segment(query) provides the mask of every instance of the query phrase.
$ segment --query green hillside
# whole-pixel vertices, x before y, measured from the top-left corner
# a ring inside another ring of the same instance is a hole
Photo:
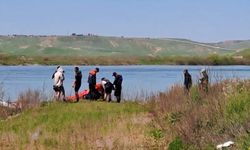
[[[250,49],[245,49],[241,51],[240,51],[234,54],[237,55],[244,56],[248,56],[249,58],[250,54]]]
[[[221,47],[215,44],[209,44],[201,43],[183,39],[175,39],[167,38],[161,39],[139,38],[106,37],[98,36],[0,36],[0,54],[18,55],[39,56],[55,56],[53,55],[67,56],[132,56],[138,57],[153,56],[206,56],[210,54],[232,54],[237,50],[239,46],[226,46],[222,45]],[[246,44],[242,44],[246,48],[250,45]]]
[[[232,49],[238,51],[245,50],[243,49],[250,48],[250,40],[233,40],[231,41],[227,41],[211,44],[214,46],[216,46],[227,49]]]

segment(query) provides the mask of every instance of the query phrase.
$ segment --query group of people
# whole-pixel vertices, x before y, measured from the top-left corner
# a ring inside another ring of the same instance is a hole
[[[75,67],[74,70],[75,76],[75,80],[73,81],[72,88],[74,88],[75,94],[73,98],[77,102],[79,102],[80,98],[82,98],[92,100],[96,100],[101,98],[106,101],[111,102],[112,98],[111,94],[114,89],[114,94],[116,98],[118,103],[120,103],[121,99],[122,85],[123,79],[122,75],[119,74],[115,72],[113,72],[114,80],[112,84],[111,81],[104,77],[102,78],[100,83],[96,83],[96,76],[99,71],[99,68],[96,68],[90,71],[88,76],[88,80],[89,90],[85,90],[79,94],[79,90],[81,86],[82,82],[82,73],[79,68],[80,67]],[[65,79],[64,75],[64,71],[62,67],[58,66],[52,76],[52,79],[54,79],[54,83],[53,88],[55,92],[55,96],[56,100],[60,100],[61,99],[66,102],[73,99],[71,98],[66,98],[63,83]]]
[[[75,79],[72,85],[73,89],[74,87],[75,94],[74,98],[78,103],[80,98],[88,99],[92,100],[96,100],[101,98],[106,101],[110,102],[112,101],[112,97],[111,95],[113,90],[118,103],[120,103],[121,99],[122,85],[123,79],[122,75],[119,74],[115,72],[113,72],[114,79],[113,83],[108,79],[104,77],[102,78],[101,79],[100,83],[96,83],[96,76],[99,71],[99,68],[96,68],[90,71],[88,77],[89,90],[85,90],[84,92],[79,94],[79,90],[81,86],[82,80],[82,73],[79,68],[80,67],[75,67],[74,69],[75,75]],[[65,102],[69,100],[65,97],[65,90],[63,84],[64,80],[65,80],[63,67],[59,66],[58,66],[52,76],[52,79],[54,79],[54,83],[53,88],[55,92],[55,96],[58,101],[61,97]],[[209,78],[206,69],[202,69],[200,72],[199,85],[199,89],[205,92],[209,92],[208,91]],[[190,90],[192,86],[192,77],[186,68],[184,71],[184,89],[187,94]]]
[[[209,77],[208,76],[206,69],[201,69],[200,74],[199,82],[198,86],[199,84],[199,89],[205,92],[208,92]],[[189,92],[191,87],[192,87],[192,77],[186,68],[184,71],[184,86],[185,92],[189,93],[187,92]]]

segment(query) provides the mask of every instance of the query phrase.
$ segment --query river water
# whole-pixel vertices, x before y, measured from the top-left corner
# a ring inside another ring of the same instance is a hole
[[[211,82],[216,82],[225,79],[237,78],[241,79],[245,79],[250,78],[250,66],[179,66],[157,65],[144,65],[140,66],[80,66],[83,75],[82,84],[80,91],[88,88],[87,81],[88,75],[88,71],[96,67],[100,67],[100,71],[97,75],[97,81],[98,83],[103,76],[113,81],[112,73],[115,71],[123,76],[123,99],[134,99],[139,97],[143,97],[159,92],[163,92],[167,90],[175,84],[183,84],[183,69],[189,69],[193,79],[194,84],[198,80],[199,72],[202,68],[206,68],[208,70]],[[4,99],[13,101],[17,99],[18,95],[22,92],[26,91],[29,89],[35,89],[44,91],[48,95],[53,95],[52,84],[53,86],[53,80],[50,78],[55,70],[56,66],[0,66],[0,81],[2,86],[5,93]],[[67,96],[72,95],[74,91],[71,87],[72,83],[74,79],[74,71],[73,73],[74,66],[62,66],[65,71],[65,80],[64,84]]]

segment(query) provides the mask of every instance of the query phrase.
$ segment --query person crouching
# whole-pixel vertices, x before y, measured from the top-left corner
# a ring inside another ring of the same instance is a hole
[[[107,79],[106,78],[102,78],[101,81],[102,86],[104,90],[104,98],[102,98],[106,101],[111,102],[112,100],[111,95],[113,88],[114,88],[112,83]]]

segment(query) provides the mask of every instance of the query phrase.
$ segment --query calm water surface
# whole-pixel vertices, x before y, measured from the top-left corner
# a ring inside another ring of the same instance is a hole
[[[100,66],[100,71],[96,78],[98,83],[103,76],[113,81],[112,72],[116,71],[120,74],[122,74],[124,79],[123,84],[123,99],[133,99],[137,97],[145,96],[162,91],[165,91],[175,84],[183,84],[183,70],[187,68],[190,72],[193,78],[193,81],[196,82],[199,76],[199,71],[203,68],[209,69],[209,74],[213,83],[219,80],[232,78],[236,78],[245,79],[250,78],[250,66],[170,66],[164,65],[154,66],[148,65],[150,66]],[[15,100],[20,92],[25,91],[29,89],[36,89],[45,91],[49,95],[53,94],[52,86],[53,82],[51,76],[57,66],[0,66],[0,81],[4,87],[5,95],[5,99]],[[74,91],[71,87],[72,83],[74,79],[74,74],[73,70],[74,66],[62,66],[65,71],[65,75],[66,79],[64,84],[66,92],[66,95],[72,95]],[[80,91],[88,88],[87,81],[88,74],[89,70],[97,66],[79,66],[83,74],[82,86]]]

